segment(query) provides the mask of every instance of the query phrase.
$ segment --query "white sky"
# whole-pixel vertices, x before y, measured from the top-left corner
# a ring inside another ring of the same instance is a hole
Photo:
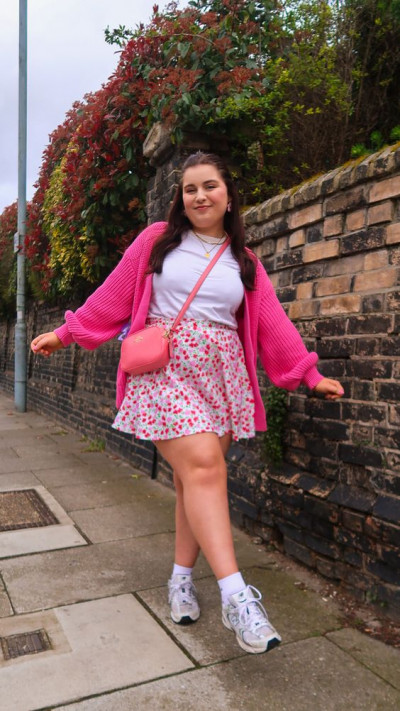
[[[85,93],[97,90],[108,78],[116,67],[119,55],[115,53],[118,48],[107,44],[104,39],[104,30],[107,26],[114,28],[123,25],[132,28],[140,22],[147,22],[152,14],[152,8],[156,0],[28,0],[28,121],[27,198],[31,198],[34,192],[33,184],[37,179],[42,153],[48,142],[48,136],[64,119],[66,113],[74,101],[82,98]],[[18,0],[0,0],[0,212],[17,198],[18,111],[19,4]],[[159,0],[157,4],[162,8],[167,4],[166,0]]]

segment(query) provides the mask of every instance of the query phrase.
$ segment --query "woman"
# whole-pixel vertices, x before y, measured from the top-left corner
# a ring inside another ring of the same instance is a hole
[[[173,337],[174,355],[166,367],[148,374],[127,377],[119,368],[117,383],[117,414],[113,427],[152,441],[172,468],[176,492],[176,526],[175,563],[169,583],[169,599],[172,620],[177,623],[195,622],[201,614],[191,573],[201,548],[218,582],[222,600],[222,620],[224,625],[235,632],[239,645],[249,653],[265,652],[279,644],[281,638],[269,621],[258,590],[244,582],[236,561],[229,517],[225,456],[232,440],[253,437],[256,430],[266,430],[266,420],[256,376],[256,360],[258,354],[271,382],[292,391],[302,383],[331,400],[343,396],[343,389],[337,381],[323,377],[316,368],[317,354],[307,352],[297,331],[286,315],[261,264],[246,247],[237,194],[231,175],[218,156],[199,152],[189,157],[183,166],[182,177],[166,223],[156,223],[143,231],[126,251],[121,261],[105,281],[75,313],[67,311],[65,324],[53,332],[37,336],[32,342],[32,350],[45,356],[73,342],[91,350],[116,335],[130,317],[132,333],[153,323],[171,324],[210,258],[227,239],[231,242],[204,282]]]

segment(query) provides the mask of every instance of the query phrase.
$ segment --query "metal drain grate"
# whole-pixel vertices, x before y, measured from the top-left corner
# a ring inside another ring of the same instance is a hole
[[[50,641],[46,632],[43,628],[35,631],[13,635],[6,637],[1,637],[0,640],[3,653],[4,659],[8,660],[27,655],[40,653],[41,652],[46,651],[52,648]]]
[[[24,490],[0,492],[0,531],[7,531],[58,524],[59,522],[35,489],[26,489]]]

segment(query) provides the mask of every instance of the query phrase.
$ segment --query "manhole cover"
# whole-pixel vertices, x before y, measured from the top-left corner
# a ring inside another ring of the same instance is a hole
[[[40,629],[32,632],[17,634],[10,636],[0,638],[1,646],[3,653],[4,659],[7,660],[31,654],[36,654],[51,649],[51,644],[45,629]]]
[[[34,488],[24,490],[0,492],[0,532],[35,527],[41,527],[60,523]]]

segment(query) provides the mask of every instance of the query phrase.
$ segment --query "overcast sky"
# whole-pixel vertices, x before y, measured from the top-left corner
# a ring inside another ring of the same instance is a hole
[[[33,184],[37,179],[42,153],[48,142],[48,136],[64,119],[66,113],[74,101],[82,98],[86,92],[97,90],[112,73],[118,61],[117,47],[109,46],[104,39],[104,29],[108,26],[114,28],[120,25],[131,27],[150,18],[155,0],[28,0],[28,136],[27,199],[31,198],[34,192]],[[19,0],[1,0],[0,15],[0,212],[17,198],[18,108],[18,86]],[[167,4],[165,0],[159,0],[158,4],[161,9]]]

